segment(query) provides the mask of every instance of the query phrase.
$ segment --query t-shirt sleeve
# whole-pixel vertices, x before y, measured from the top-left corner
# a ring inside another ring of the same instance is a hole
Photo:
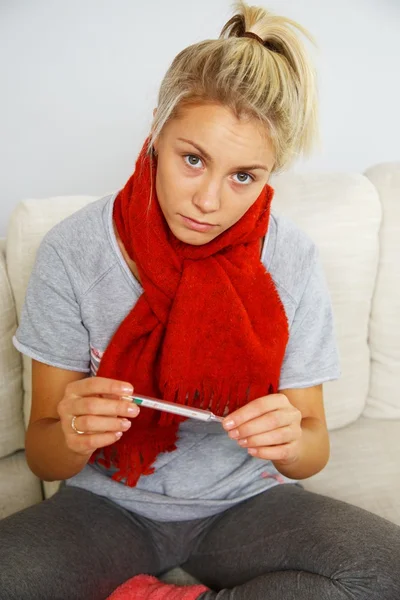
[[[82,321],[80,308],[72,282],[67,272],[66,267],[55,247],[44,238],[38,250],[34,266],[29,281],[18,327],[13,339],[14,346],[22,353],[27,355],[36,360],[63,369],[84,372],[90,372],[90,357],[89,334]]]
[[[281,370],[279,389],[302,388],[314,386],[341,377],[340,364],[337,346],[335,338],[332,306],[329,292],[317,249],[314,247],[314,254],[309,276],[300,300],[297,306],[289,332],[289,339]]]

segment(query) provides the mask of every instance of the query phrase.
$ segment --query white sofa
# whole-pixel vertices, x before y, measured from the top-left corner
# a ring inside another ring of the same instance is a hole
[[[341,380],[325,384],[325,404],[331,440],[331,458],[324,471],[302,482],[308,489],[350,502],[376,513],[400,525],[400,291],[400,163],[375,165],[364,174],[355,173],[306,175],[286,174],[275,178],[272,183],[276,190],[274,210],[289,216],[312,237],[319,247],[332,297],[342,369]],[[28,279],[42,235],[56,223],[95,198],[86,197],[60,197],[20,202],[12,214],[6,238],[2,243],[0,257],[0,518],[48,497],[57,489],[58,482],[42,483],[32,474],[26,464],[24,450],[24,430],[28,419],[30,403],[30,360],[15,351],[11,341],[22,306]]]

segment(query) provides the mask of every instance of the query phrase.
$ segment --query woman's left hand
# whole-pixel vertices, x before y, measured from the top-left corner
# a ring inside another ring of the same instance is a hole
[[[301,424],[302,414],[296,407],[292,405],[285,395],[278,393],[258,398],[228,415],[223,422],[223,426],[231,438],[237,441],[240,446],[248,449],[249,454],[257,457],[287,465],[296,461],[300,455],[302,432]]]

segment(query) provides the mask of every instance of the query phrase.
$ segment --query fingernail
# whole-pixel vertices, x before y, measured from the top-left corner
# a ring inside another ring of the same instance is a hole
[[[128,413],[134,415],[132,416],[136,416],[139,412],[139,408],[136,406],[132,406],[134,407],[128,407],[127,410]]]
[[[132,385],[123,385],[121,388],[121,390],[123,393],[132,394],[134,389]]]
[[[120,438],[122,436],[122,432],[116,432],[115,435],[116,438]]]
[[[223,423],[224,428],[227,429],[231,429],[235,426],[235,422],[232,420],[228,420],[228,421]]]
[[[241,439],[243,440],[239,440],[238,443],[238,444],[242,446],[246,446],[247,444],[247,439]]]
[[[257,454],[257,450],[253,448],[249,448],[251,449],[248,449],[248,453],[251,455],[255,455]]]
[[[130,421],[127,419],[122,419],[121,422],[122,425],[121,425],[124,430],[128,429],[131,425],[131,421]]]
[[[239,437],[239,431],[237,430],[233,430],[229,432],[229,436],[233,439],[235,439]]]

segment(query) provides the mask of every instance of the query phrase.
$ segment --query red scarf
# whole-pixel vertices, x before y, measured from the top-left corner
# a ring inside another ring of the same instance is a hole
[[[288,324],[285,312],[272,278],[260,261],[260,241],[267,232],[273,189],[267,184],[254,203],[237,223],[208,243],[196,246],[179,241],[170,230],[159,205],[155,189],[156,161],[147,156],[147,139],[136,162],[135,171],[115,199],[113,215],[119,235],[130,257],[136,264],[144,291],[114,334],[102,358],[97,375],[132,383],[137,393],[209,410],[222,416],[261,396],[277,392],[281,367],[288,338]],[[132,420],[131,428],[113,445],[96,450],[91,458],[106,466],[117,467],[113,479],[134,487],[140,476],[154,473],[153,464],[159,453],[175,450],[179,424],[185,418],[142,407],[139,416]],[[150,206],[151,179],[153,183]]]

